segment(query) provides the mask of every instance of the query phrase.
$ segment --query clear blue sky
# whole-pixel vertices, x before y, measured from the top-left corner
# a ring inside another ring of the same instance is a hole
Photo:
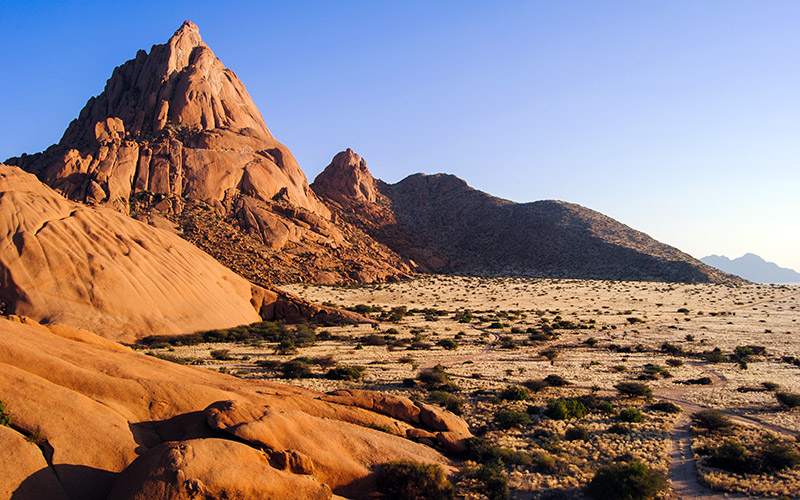
[[[311,181],[337,151],[350,147],[365,157],[374,176],[393,183],[414,172],[457,174],[479,190],[520,202],[559,198],[595,209],[700,258],[713,252],[735,258],[749,251],[785,267],[800,268],[800,1],[533,1],[523,2],[449,1],[117,2],[3,1],[0,5],[0,69],[0,158],[39,151],[57,141],[89,97],[101,92],[114,67],[133,57],[138,49],[165,42],[186,18],[195,22],[216,55],[243,80],[274,135],[291,149]]]

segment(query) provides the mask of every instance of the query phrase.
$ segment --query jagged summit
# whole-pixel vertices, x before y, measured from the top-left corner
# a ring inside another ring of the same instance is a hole
[[[23,168],[71,200],[94,205],[104,205],[145,220],[166,216],[180,226],[185,237],[230,267],[257,282],[305,280],[327,282],[376,281],[408,275],[409,267],[400,258],[353,228],[332,222],[330,209],[316,196],[290,150],[274,138],[245,88],[233,72],[226,68],[202,39],[196,24],[186,21],[165,44],[154,45],[149,53],[143,51],[114,70],[103,92],[89,100],[77,119],[71,123],[59,143],[42,153],[9,159],[6,163]]]
[[[374,179],[369,171],[365,160],[349,148],[335,155],[331,162],[315,179],[312,188],[318,193],[345,206],[355,203],[375,203],[377,195],[377,188]]]
[[[233,72],[226,68],[203,41],[198,28],[193,22],[186,21],[165,44],[153,46],[149,54],[140,49],[136,57],[115,69],[102,94],[89,100],[77,119],[73,121],[59,143],[71,147],[88,145],[97,140],[96,125],[110,119],[119,119],[125,132],[135,138],[152,136],[169,125],[200,131],[219,129],[261,139],[273,139],[262,117],[243,85]]]

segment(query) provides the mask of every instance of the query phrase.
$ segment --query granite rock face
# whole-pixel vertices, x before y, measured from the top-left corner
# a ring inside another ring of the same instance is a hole
[[[332,498],[371,498],[375,493],[375,468],[390,460],[405,459],[440,464],[452,472],[450,460],[439,451],[414,439],[413,429],[426,424],[405,422],[378,410],[369,410],[343,399],[331,402],[326,394],[262,380],[238,378],[195,367],[180,365],[141,354],[86,330],[40,324],[26,317],[0,318],[0,393],[12,420],[12,427],[0,427],[0,457],[12,470],[0,475],[0,494],[13,498],[64,498],[89,500],[223,498]],[[388,396],[359,390],[359,399],[379,401]],[[466,426],[458,417],[451,415],[441,419],[454,429]],[[37,432],[37,446],[24,438]]]
[[[226,68],[201,38],[197,26],[187,20],[166,44],[154,45],[148,54],[144,51],[115,69],[101,95],[91,98],[57,144],[41,153],[12,158],[5,162],[31,172],[68,199],[94,205],[104,205],[126,214],[172,218],[174,222],[185,215],[186,205],[200,203],[239,232],[254,239],[264,252],[262,267],[275,267],[269,278],[281,280],[285,276],[325,282],[383,281],[407,275],[412,269],[398,257],[354,229],[332,223],[330,210],[316,197],[291,152],[273,137],[243,84],[230,69]],[[213,255],[224,262],[246,259],[234,250],[225,255]]]
[[[22,315],[50,324],[61,324],[87,329],[113,340],[129,342],[152,334],[179,334],[215,328],[226,328],[267,319],[285,319],[290,321],[351,322],[366,321],[355,314],[315,304],[272,287],[253,285],[172,232],[154,227],[104,207],[91,207],[66,200],[33,176],[17,168],[0,164],[0,313]]]

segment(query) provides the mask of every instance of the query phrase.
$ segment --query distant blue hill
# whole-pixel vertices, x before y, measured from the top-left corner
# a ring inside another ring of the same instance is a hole
[[[748,253],[743,256],[732,260],[724,256],[712,255],[699,259],[704,263],[728,273],[736,275],[753,282],[760,283],[789,284],[787,283],[800,284],[800,273],[794,270],[780,267],[774,263],[766,261],[762,258],[752,253]]]

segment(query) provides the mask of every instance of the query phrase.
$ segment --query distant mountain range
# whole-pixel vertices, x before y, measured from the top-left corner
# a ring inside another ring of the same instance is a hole
[[[704,263],[728,273],[736,275],[753,282],[760,283],[774,283],[778,284],[791,283],[800,283],[800,273],[794,270],[787,268],[783,268],[774,263],[766,261],[757,255],[748,253],[740,257],[732,260],[724,256],[712,255],[699,259]]]

